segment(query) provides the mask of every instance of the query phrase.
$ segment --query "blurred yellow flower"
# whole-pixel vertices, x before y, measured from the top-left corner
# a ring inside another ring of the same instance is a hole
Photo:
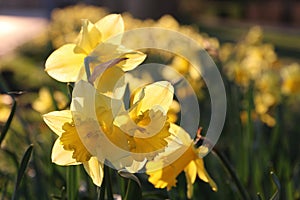
[[[177,91],[179,96],[182,98],[187,97],[185,96],[191,95],[191,91],[193,94],[195,91],[199,99],[202,99],[204,94],[202,90],[204,86],[204,81],[203,81],[201,76],[201,72],[199,71],[189,62],[186,59],[179,56],[175,56],[172,60],[170,67],[174,68],[176,70],[173,72],[167,68],[166,69],[162,71],[164,78],[165,78],[170,81],[175,83],[184,77],[186,79],[193,89],[194,90],[189,90],[183,87],[182,87]]]
[[[53,132],[57,134],[58,138],[55,142],[52,151],[52,156],[51,154],[52,161],[58,165],[66,166],[69,165],[76,165],[83,164],[86,171],[92,179],[94,184],[100,187],[102,182],[103,176],[103,164],[99,162],[96,157],[94,157],[90,154],[82,143],[80,139],[73,121],[72,114],[70,110],[65,110],[61,111],[54,111],[42,116],[45,122]]]
[[[188,198],[191,198],[193,193],[193,183],[195,182],[197,174],[201,180],[209,183],[213,191],[217,191],[217,187],[215,183],[208,174],[205,169],[203,159],[200,157],[206,149],[202,147],[196,148],[195,149],[193,140],[190,137],[182,128],[174,124],[171,124],[170,131],[172,135],[178,138],[182,145],[180,148],[174,149],[171,146],[162,153],[157,156],[153,161],[149,161],[146,165],[147,173],[149,176],[149,181],[157,188],[167,188],[168,191],[174,186],[176,186],[176,177],[183,171],[185,172],[187,183],[187,194]],[[165,161],[169,161],[171,160],[175,160],[168,165],[164,165]],[[174,159],[175,156],[178,159]]]
[[[124,24],[121,15],[115,14],[110,14],[100,20],[94,24],[88,20],[82,20],[83,24],[76,43],[66,44],[53,52],[48,58],[45,64],[45,69],[48,74],[55,79],[62,82],[74,82],[80,79],[82,75],[82,68],[84,63],[84,59],[96,50],[94,57],[100,57],[97,64],[104,63],[116,58],[122,57],[127,59],[120,63],[115,63],[125,70],[130,70],[139,64],[145,59],[145,55],[140,52],[130,50],[120,46],[120,35],[108,44],[102,44],[112,37],[122,33],[124,30]],[[101,47],[97,48],[98,44]],[[92,65],[90,70],[93,70]],[[105,55],[99,55],[103,53]]]
[[[54,48],[58,48],[63,45],[67,43],[73,43],[76,38],[80,29],[82,24],[80,19],[87,19],[94,23],[101,18],[108,14],[106,9],[98,6],[94,6],[82,4],[78,4],[62,8],[55,8],[51,14],[51,21],[49,27],[48,34]]]
[[[39,90],[39,95],[37,99],[33,102],[32,107],[37,111],[43,114],[52,110],[55,109],[54,102],[54,100],[57,105],[58,109],[62,109],[66,106],[67,102],[68,101],[66,97],[62,92],[58,91],[54,91],[53,96],[53,98],[50,92],[47,88],[44,87]]]
[[[251,28],[243,40],[236,45],[231,44],[227,44],[223,45],[220,51],[220,58],[224,66],[224,70],[227,74],[229,78],[237,83],[240,87],[248,88],[250,82],[254,81],[266,71],[271,70],[275,70],[278,66],[278,59],[276,54],[272,45],[263,43],[262,38],[262,31],[260,27],[256,26]]]
[[[11,106],[13,102],[12,98],[10,97],[12,96],[6,95],[4,94],[3,96],[1,93],[0,98],[0,114],[1,112],[0,118],[0,122],[1,122],[5,123],[7,120],[10,114],[11,110]]]
[[[173,100],[171,104],[167,114],[168,116],[168,121],[173,123],[177,122],[178,118],[178,114],[180,111],[180,107],[179,103],[175,100]]]
[[[255,106],[255,110],[262,122],[266,123],[267,125],[272,127],[276,124],[276,120],[275,119],[271,114],[272,109],[281,102],[281,94],[280,90],[277,89],[280,88],[280,77],[278,73],[273,70],[268,70],[264,71],[264,73],[257,77],[255,82],[254,101]]]
[[[283,81],[281,91],[286,95],[296,95],[300,94],[300,68],[299,64],[295,63],[292,64],[282,69],[281,73]]]

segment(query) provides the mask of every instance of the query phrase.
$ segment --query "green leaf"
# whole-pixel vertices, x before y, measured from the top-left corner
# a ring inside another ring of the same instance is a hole
[[[13,197],[12,199],[16,199],[17,192],[20,184],[25,172],[31,156],[33,148],[33,147],[32,143],[27,149],[24,155],[23,156],[20,166],[19,170],[18,171],[17,178],[14,190]]]
[[[17,106],[15,99],[14,100],[13,96],[11,96],[13,101],[13,103],[11,111],[7,121],[1,133],[0,138],[0,147],[1,145],[1,144],[5,137],[7,132],[8,132],[10,126],[15,112],[16,110],[16,104]]]

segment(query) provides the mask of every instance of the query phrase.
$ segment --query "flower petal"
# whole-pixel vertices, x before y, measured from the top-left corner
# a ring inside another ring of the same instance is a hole
[[[78,39],[77,46],[78,47],[86,53],[84,54],[89,54],[101,41],[101,34],[94,24],[89,21],[90,20],[84,19],[86,20],[83,20],[82,28]]]
[[[61,135],[64,131],[62,128],[65,123],[71,123],[72,121],[72,115],[70,110],[64,110],[62,111],[54,111],[43,115],[43,119],[45,123],[49,126],[49,128],[59,136],[61,136]]]
[[[185,169],[184,169],[187,182],[187,195],[190,200],[193,194],[193,183],[195,182],[197,173],[197,169],[196,165],[194,161],[191,161]]]
[[[78,162],[73,158],[72,159],[73,153],[73,151],[68,151],[64,150],[63,146],[60,144],[60,140],[58,139],[57,139],[54,144],[52,150],[52,154],[51,156],[52,162],[58,165],[64,166],[69,165],[78,165],[82,163]]]
[[[122,58],[126,58],[125,60],[119,63],[118,62],[118,66],[124,70],[124,71],[128,71],[132,70],[138,66],[140,64],[146,59],[146,54],[142,53],[143,52],[137,51],[127,50],[128,51],[121,56]],[[120,51],[120,48],[117,50]],[[122,50],[121,52],[124,51],[126,50]]]
[[[45,64],[45,69],[48,74],[53,78],[61,82],[74,82],[77,80],[80,70],[83,65],[84,59],[86,55],[82,53],[75,53],[75,49],[76,45],[74,44],[66,44],[53,52],[48,58]]]
[[[202,158],[199,158],[195,160],[195,161],[197,168],[197,173],[199,178],[205,182],[208,182],[210,185],[213,191],[217,191],[217,186],[215,182],[213,180],[209,175],[206,170],[204,166],[204,163]]]
[[[145,85],[144,89],[138,89],[138,92],[134,93],[131,99],[131,103],[133,104],[137,103],[138,104],[134,111],[136,116],[137,116],[148,110],[150,110],[153,106],[158,105],[162,107],[164,111],[165,116],[166,115],[173,100],[173,96],[174,90],[173,86],[167,81],[160,81],[146,86]],[[143,94],[144,92],[144,95],[140,95]]]
[[[124,23],[121,15],[117,14],[110,14],[98,21],[95,25],[101,33],[101,38],[102,42],[106,40],[111,37],[121,33],[124,31]],[[121,40],[121,37],[116,37],[112,43],[119,44],[120,44]]]
[[[94,184],[100,187],[102,183],[104,175],[103,168],[103,164],[98,161],[96,157],[91,157],[91,159],[87,162],[83,163],[84,167],[86,171],[92,179]]]
[[[123,96],[125,92],[126,87],[125,80],[125,74],[123,70],[118,67],[110,67],[103,72],[95,83],[95,86],[99,92],[104,94],[113,98],[121,99]]]

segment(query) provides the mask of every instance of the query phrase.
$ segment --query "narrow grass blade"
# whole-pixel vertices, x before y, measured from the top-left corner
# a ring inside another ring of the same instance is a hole
[[[7,132],[8,132],[10,126],[15,112],[16,110],[16,106],[17,104],[14,98],[11,96],[13,100],[13,103],[11,111],[7,121],[1,133],[0,138],[0,147],[1,145],[1,144],[5,137]]]
[[[276,190],[275,192],[270,199],[271,200],[279,200],[280,195],[280,191],[281,187],[280,182],[278,178],[275,174],[274,172],[269,173],[271,174],[271,177],[273,181],[276,186]]]
[[[33,148],[33,145],[30,145],[27,149],[23,156],[20,166],[19,170],[18,171],[17,178],[14,190],[13,196],[12,200],[16,199],[16,195],[20,184],[25,172],[31,156]]]

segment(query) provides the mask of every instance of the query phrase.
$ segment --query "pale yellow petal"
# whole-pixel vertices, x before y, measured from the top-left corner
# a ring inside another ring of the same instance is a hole
[[[192,144],[193,140],[192,141],[191,137],[184,129],[177,125],[173,123],[170,123],[170,128],[169,130],[173,137],[174,141],[176,141],[184,145],[185,146],[190,146]]]
[[[45,64],[45,69],[48,74],[53,78],[61,82],[76,82],[81,68],[83,65],[84,59],[87,55],[80,53],[75,53],[75,49],[76,45],[74,44],[68,44],[61,47],[52,53],[48,58]]]
[[[85,53],[85,54],[89,54],[101,41],[101,34],[94,24],[89,21],[90,20],[84,19],[86,20],[83,20],[82,28],[79,36],[77,44],[77,48],[81,48]]]
[[[132,70],[142,63],[146,58],[146,54],[143,53],[138,51],[131,51],[127,53],[126,53],[120,57],[125,58],[127,59],[118,64],[124,71],[128,71]]]
[[[217,191],[217,186],[216,184],[211,177],[210,177],[205,168],[204,163],[202,158],[198,158],[200,159],[196,159],[195,161],[197,168],[197,173],[199,178],[205,182],[208,182],[210,185],[213,191]]]
[[[64,166],[69,165],[78,165],[82,163],[77,162],[73,157],[72,159],[73,153],[73,151],[68,151],[64,150],[63,146],[60,144],[60,140],[58,139],[57,139],[54,144],[52,150],[52,154],[51,156],[52,162],[58,165]]]
[[[84,167],[86,171],[92,179],[94,184],[100,187],[102,183],[104,175],[103,168],[104,167],[103,164],[98,161],[96,157],[91,157],[91,159],[87,162],[83,163]]]
[[[174,89],[170,82],[164,81],[160,81],[149,85],[145,86],[144,90],[140,90],[136,93],[134,95],[131,100],[132,104],[138,103],[138,107],[136,109],[136,116],[137,116],[148,110],[150,110],[153,106],[158,105],[162,107],[164,111],[164,115],[165,113],[166,115],[173,100],[173,97]],[[144,92],[144,96],[140,94]]]
[[[54,111],[43,115],[43,119],[45,123],[49,126],[49,128],[59,136],[61,136],[61,135],[64,131],[62,128],[63,125],[68,122],[69,123],[73,122],[72,121],[72,115],[70,110],[64,110],[62,111]]]
[[[102,42],[113,36],[117,35],[123,32],[124,30],[124,23],[121,15],[117,14],[110,14],[98,21],[95,25],[101,33],[101,38]],[[109,42],[114,43],[115,43],[119,44],[121,41],[121,37],[118,37],[112,41]]]
[[[125,82],[125,74],[123,70],[118,67],[110,67],[105,71],[103,72],[95,83],[94,85],[100,93],[106,94],[106,95],[114,98],[121,99],[123,96],[125,92],[126,87]]]

